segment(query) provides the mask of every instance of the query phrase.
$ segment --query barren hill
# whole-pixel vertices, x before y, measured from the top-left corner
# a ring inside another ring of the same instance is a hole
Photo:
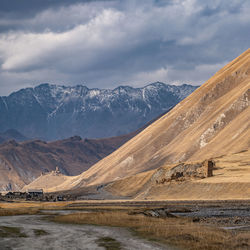
[[[94,164],[118,148],[123,144],[140,132],[161,116],[168,112],[168,111],[149,122],[134,132],[124,135],[115,137],[99,139],[86,139],[82,140],[78,135],[67,139],[51,142],[47,142],[39,140],[33,140],[21,143],[11,140],[0,145],[0,190],[17,190],[30,183],[35,179],[40,176],[38,179],[46,179],[39,186],[44,189],[58,185],[70,177],[69,176],[77,175],[85,171]],[[54,175],[51,171],[55,170],[57,166],[62,174],[60,175]],[[41,176],[41,173],[47,174]]]
[[[215,165],[212,169],[212,176],[207,178],[204,172],[207,161],[199,162],[177,163],[163,166],[159,168],[134,175],[117,180],[104,185],[81,187],[76,188],[66,191],[62,191],[65,185],[65,183],[74,183],[75,186],[79,186],[79,178],[62,175],[58,176],[52,173],[38,178],[30,184],[24,187],[24,191],[30,188],[42,188],[47,192],[51,192],[58,191],[63,194],[69,194],[75,197],[79,197],[85,199],[115,199],[158,200],[209,200],[244,199],[250,199],[250,150],[243,150],[243,151],[217,157],[212,159]]]
[[[159,119],[112,154],[100,161],[79,177],[82,181],[82,185],[90,185],[104,183],[162,166],[169,163],[174,163],[182,161],[199,161],[225,154],[237,152],[250,148],[250,111],[249,107],[250,93],[250,48],[248,50],[223,68],[198,89],[180,103],[168,113]]]
[[[4,132],[0,133],[0,144],[9,140],[15,140],[19,142],[28,140],[28,138],[23,135],[16,130],[14,129],[9,129]]]
[[[55,189],[69,189],[83,186],[96,185],[113,181],[166,165],[180,162],[201,161],[223,155],[229,155],[244,150],[248,150],[250,145],[250,111],[249,107],[250,89],[250,49],[224,67],[198,89],[176,106],[170,112],[163,116],[117,150],[80,175],[70,179],[68,179]]]
[[[208,178],[188,178],[182,177],[173,181],[166,178],[172,170],[181,165],[182,169],[189,165],[193,166],[203,164],[201,163],[188,163],[166,165],[155,170],[148,171],[113,182],[102,188],[114,196],[125,197],[142,200],[147,199],[163,200],[166,199],[180,199],[184,200],[201,199],[250,199],[250,150],[247,150],[231,154],[217,157],[212,160],[215,162],[215,167],[213,170],[213,176]]]
[[[103,139],[87,139],[83,140],[77,136],[68,139],[52,142],[47,142],[36,140],[19,143],[13,140],[3,143],[0,147],[0,190],[18,190],[38,177],[43,173],[47,173],[54,170],[57,165],[61,172],[66,175],[76,175],[81,173],[87,169],[92,165],[115,150],[125,142],[135,135],[136,132],[128,135]]]

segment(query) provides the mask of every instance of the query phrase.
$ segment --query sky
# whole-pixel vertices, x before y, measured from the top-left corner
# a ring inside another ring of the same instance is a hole
[[[114,88],[120,85],[129,85],[135,87],[140,87],[156,81],[179,85],[183,83],[197,85],[201,85],[218,70],[227,63],[249,48],[250,40],[250,0],[244,0],[129,0],[42,0],[0,0],[0,96],[7,95],[22,88],[35,86],[41,83],[47,83],[73,86],[79,84],[83,84],[90,88]]]

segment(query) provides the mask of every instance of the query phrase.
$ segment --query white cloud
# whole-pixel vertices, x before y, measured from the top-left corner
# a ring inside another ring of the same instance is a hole
[[[183,70],[173,69],[169,70],[169,75],[168,73],[169,81],[172,82],[178,81],[178,83],[184,83],[188,84],[191,83],[191,84],[195,82],[198,86],[204,83],[211,77],[219,70],[229,62],[225,62],[214,64],[203,64],[195,66],[193,70]]]
[[[114,48],[124,37],[123,33],[116,29],[117,25],[123,18],[123,14],[117,11],[107,9],[102,11],[99,15],[92,19],[86,24],[77,26],[71,30],[60,33],[47,32],[41,33],[11,33],[0,37],[0,51],[4,60],[2,67],[3,70],[26,70],[29,68],[46,67],[43,62],[50,63],[50,62],[57,63],[60,68],[60,60],[64,60],[82,54],[84,59],[83,64],[91,63],[91,60],[95,59],[97,51]]]
[[[180,70],[169,67],[170,68],[164,67],[160,68],[153,71],[139,72],[129,78],[129,82],[133,83],[133,86],[142,86],[146,83],[150,83],[158,81],[163,82],[170,84],[180,85],[184,83],[189,84],[196,83],[196,85],[201,85],[211,77],[216,72],[229,62],[225,62],[211,65],[209,64],[204,64],[196,66],[191,70],[187,70],[183,69]]]

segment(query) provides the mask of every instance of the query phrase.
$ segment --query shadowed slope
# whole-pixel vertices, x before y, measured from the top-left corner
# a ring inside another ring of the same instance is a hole
[[[92,165],[115,150],[125,142],[136,134],[132,133],[131,134],[122,136],[102,139],[87,139],[83,140],[77,136],[68,139],[52,142],[47,142],[36,140],[19,143],[13,140],[0,145],[0,190],[17,190],[35,179],[43,173],[55,170],[56,165],[60,170],[61,172],[67,175],[76,175],[81,173],[86,170]],[[59,184],[55,182],[54,185]]]

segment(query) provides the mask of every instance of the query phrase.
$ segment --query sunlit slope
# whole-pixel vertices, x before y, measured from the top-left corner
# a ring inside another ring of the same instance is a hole
[[[250,199],[250,150],[244,151],[218,157],[213,159],[216,165],[215,169],[213,171],[213,176],[204,179],[194,178],[187,178],[186,181],[174,181],[162,183],[157,183],[156,179],[164,178],[165,173],[172,168],[174,164],[164,166],[160,168],[142,173],[115,181],[106,186],[105,189],[114,195],[127,197],[135,199],[153,199],[157,200],[166,199],[186,199],[184,200],[194,199]]]
[[[146,171],[178,162],[201,161],[223,155],[227,155],[244,150],[249,149],[250,143],[250,110],[249,106],[250,92],[250,48],[248,50],[220,70],[203,85],[180,103],[173,109],[148,127],[113,153],[97,163],[89,169],[78,176],[67,180],[55,188],[58,190],[68,189],[91,185],[97,185],[117,180]]]
[[[223,68],[192,94],[180,103],[171,111],[148,127],[143,131],[112,154],[100,161],[79,177],[82,181],[82,185],[97,184],[111,181],[141,172],[159,167],[165,164],[182,161],[201,160],[220,155],[238,151],[249,148],[250,122],[249,97],[250,93],[250,49],[249,49]]]
[[[50,192],[57,191],[57,187],[69,180],[71,181],[75,178],[71,176],[66,176],[62,174],[58,175],[53,174],[55,173],[50,173],[48,174],[39,176],[39,177],[29,184],[24,186],[21,191],[23,191],[24,192],[29,190],[30,189],[43,189],[44,192]]]

